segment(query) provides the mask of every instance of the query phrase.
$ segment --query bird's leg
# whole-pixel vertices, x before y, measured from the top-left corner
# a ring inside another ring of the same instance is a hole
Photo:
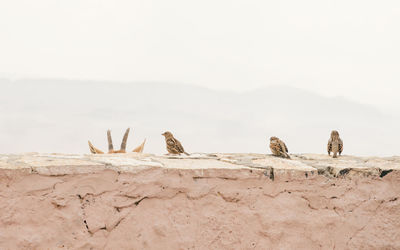
[[[110,130],[107,130],[108,147],[109,153],[111,153],[115,150],[113,150],[113,145],[112,141],[111,132]]]
[[[337,158],[337,152],[334,152],[333,158]]]
[[[125,152],[126,150],[127,141],[130,129],[131,128],[128,128],[125,133],[121,144],[120,152]]]

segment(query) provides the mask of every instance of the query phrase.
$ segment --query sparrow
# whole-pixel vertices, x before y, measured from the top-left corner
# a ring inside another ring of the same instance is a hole
[[[120,150],[114,150],[113,148],[113,144],[111,135],[111,131],[109,130],[107,130],[108,148],[109,151],[108,152],[109,154],[114,153],[126,153],[126,146],[129,133],[130,129],[131,128],[128,128],[125,133],[123,138],[122,141],[121,145]]]
[[[288,149],[285,143],[278,138],[276,137],[271,137],[270,140],[270,148],[273,155],[276,156],[290,159],[290,157],[288,154]]]
[[[110,130],[107,131],[108,149],[108,154],[117,153],[126,153],[126,149],[128,136],[129,134],[130,128],[128,128],[125,133],[123,137],[121,145],[120,150],[114,150],[113,145],[112,139],[111,132]],[[104,152],[93,146],[93,144],[89,141],[88,141],[90,152],[93,154],[104,154]],[[146,140],[147,139],[145,139],[142,144],[135,148],[132,152],[142,153],[143,151]]]
[[[329,156],[332,151],[333,153],[333,158],[337,158],[337,154],[341,155],[341,154],[343,150],[343,142],[339,136],[339,132],[335,130],[334,129],[331,133],[330,140],[329,138],[327,148],[328,154]]]
[[[187,155],[189,155],[190,154],[186,153],[183,147],[180,142],[176,139],[174,137],[171,132],[167,131],[162,134],[165,137],[166,147],[169,154],[179,154],[183,153]]]

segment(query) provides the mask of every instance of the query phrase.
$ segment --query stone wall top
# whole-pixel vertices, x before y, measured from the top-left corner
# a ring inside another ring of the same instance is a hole
[[[308,172],[321,174],[332,177],[344,176],[352,173],[356,173],[368,176],[371,175],[384,175],[392,171],[400,171],[400,157],[366,157],[344,156],[334,159],[326,155],[312,154],[292,155],[292,159],[283,159],[268,155],[262,154],[220,153],[204,154],[200,153],[187,156],[176,156],[131,153],[123,154],[99,155],[53,154],[31,153],[26,154],[4,155],[0,155],[0,169],[24,170],[45,175],[59,175],[89,173],[96,172],[107,169],[124,172],[135,172],[151,168],[180,169],[195,170],[224,169],[228,170],[243,169],[251,169],[286,172]]]

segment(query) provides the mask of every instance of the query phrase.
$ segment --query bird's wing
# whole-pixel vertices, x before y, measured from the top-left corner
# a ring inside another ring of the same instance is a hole
[[[330,139],[328,140],[327,149],[328,153],[332,152],[332,139]]]
[[[343,142],[339,137],[339,153],[341,154],[343,150]]]
[[[283,141],[279,140],[279,142],[278,140],[276,144],[278,149],[280,152],[285,152],[285,147]]]
[[[175,139],[171,138],[168,138],[166,141],[167,145],[173,147],[175,147],[176,143]]]
[[[287,150],[284,152],[288,153],[288,149],[285,143],[283,142],[282,142],[285,150]]]
[[[176,141],[176,145],[175,148],[179,151],[177,152],[184,153],[185,152],[183,147],[181,143],[177,140]]]
[[[125,133],[123,137],[123,138],[120,149],[121,150],[125,151],[126,149],[127,141],[130,129],[131,128],[128,128]]]

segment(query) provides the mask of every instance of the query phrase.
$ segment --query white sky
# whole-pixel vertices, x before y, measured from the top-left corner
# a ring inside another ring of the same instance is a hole
[[[337,0],[333,1],[315,0],[258,1],[244,0],[204,0],[200,1],[178,0],[107,1],[97,0],[0,0],[0,77],[41,77],[101,80],[177,82],[221,89],[240,90],[252,89],[270,85],[283,84],[311,90],[326,95],[341,95],[360,102],[373,104],[381,107],[388,106],[400,108],[400,100],[397,96],[400,90],[400,1]]]

